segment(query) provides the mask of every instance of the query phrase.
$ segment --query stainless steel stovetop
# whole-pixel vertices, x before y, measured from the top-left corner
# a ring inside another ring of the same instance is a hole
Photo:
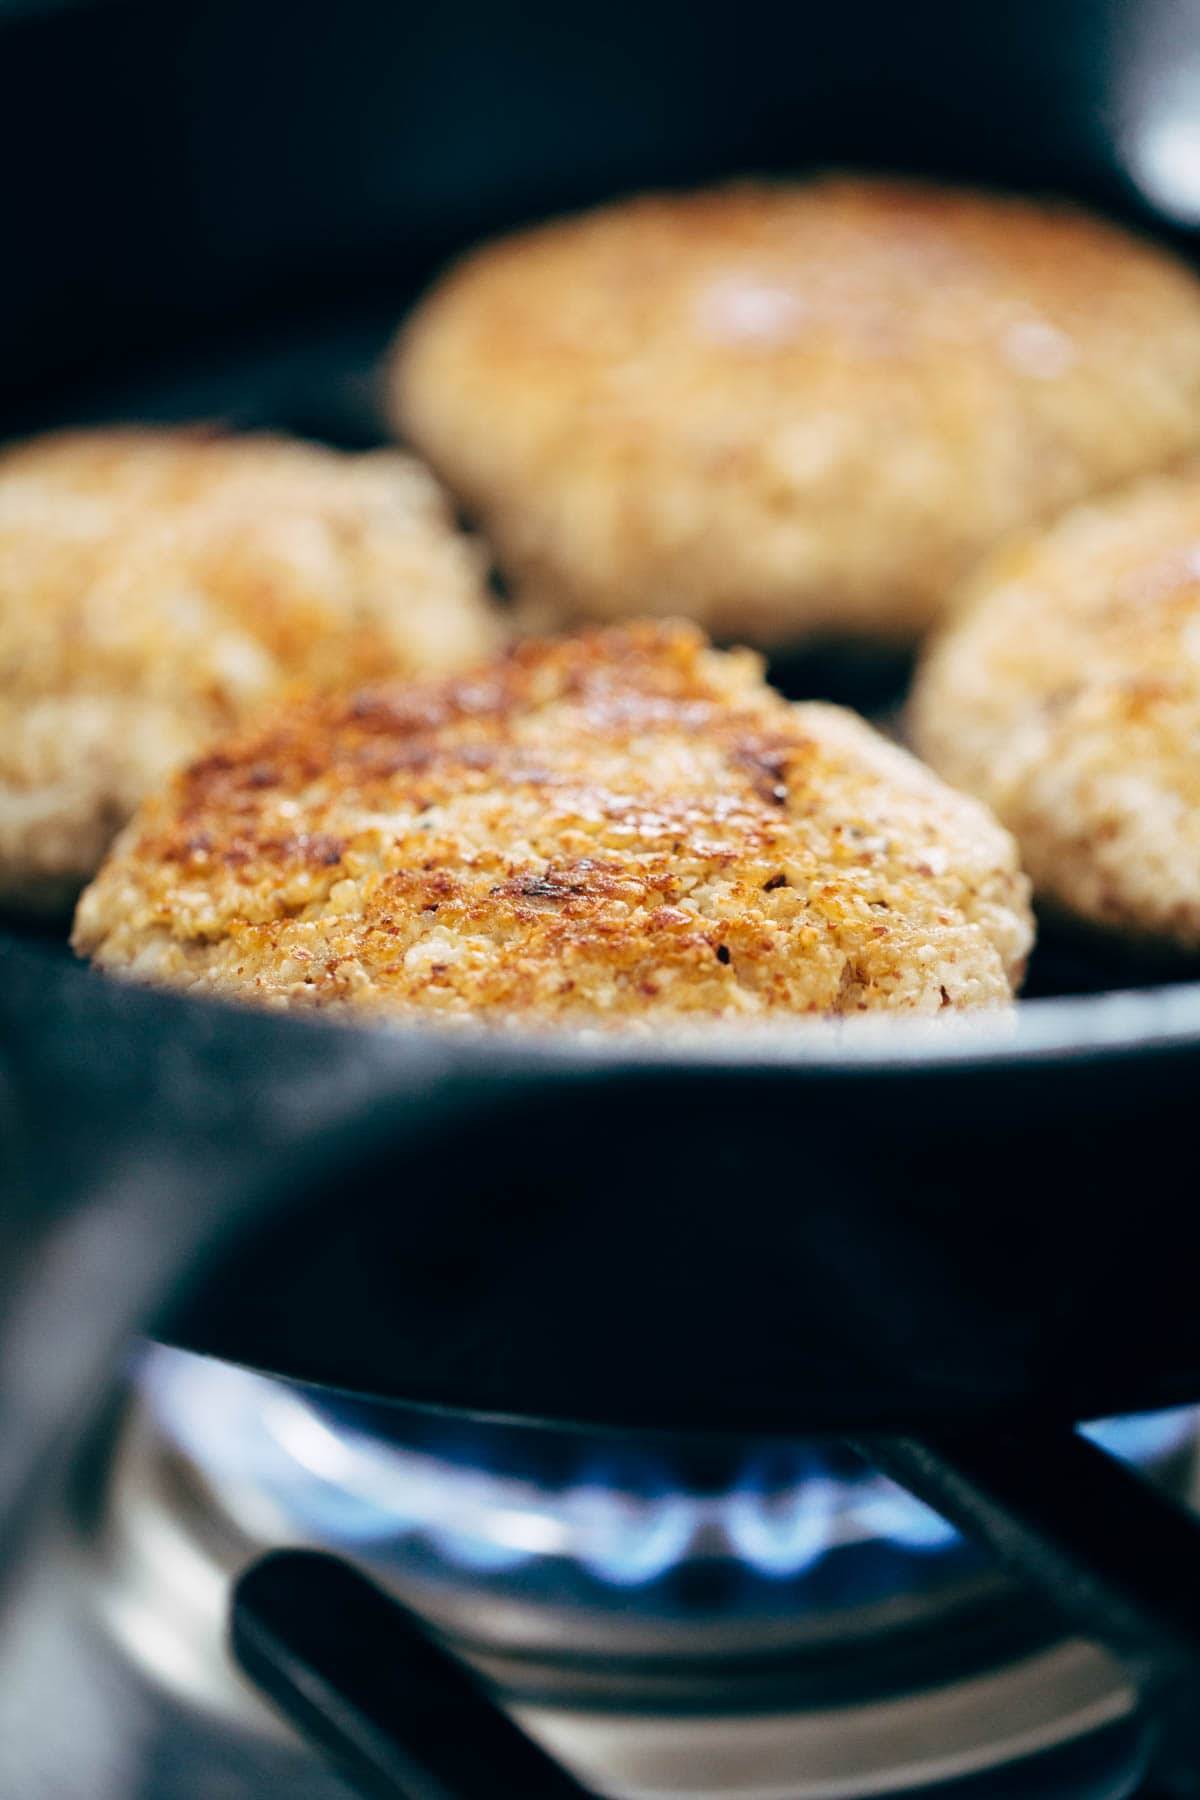
[[[1058,1630],[1036,1604],[939,1519],[834,1445],[808,1443],[770,1447],[633,1444],[528,1428],[471,1428],[315,1395],[177,1352],[141,1350],[122,1405],[96,1443],[0,1647],[0,1793],[26,1800],[349,1800],[352,1791],[279,1722],[236,1672],[223,1642],[231,1579],[263,1548],[297,1542],[337,1547],[407,1601],[490,1680],[519,1721],[597,1792],[630,1800],[847,1800],[902,1792],[978,1800],[1120,1800],[1138,1791],[1145,1735],[1128,1685],[1106,1655]],[[1195,1415],[1178,1413],[1108,1426],[1105,1441],[1184,1494],[1198,1489]]]

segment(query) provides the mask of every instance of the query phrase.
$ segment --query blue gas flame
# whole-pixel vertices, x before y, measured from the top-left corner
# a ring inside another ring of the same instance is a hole
[[[905,1550],[920,1553],[947,1550],[961,1541],[957,1530],[936,1511],[887,1480],[879,1478],[864,1485],[863,1494],[853,1503],[852,1514],[865,1537],[885,1542]]]
[[[779,1577],[791,1575],[815,1563],[835,1542],[839,1500],[838,1488],[810,1453],[786,1446],[755,1454],[746,1464],[734,1489],[724,1498],[719,1521],[734,1553],[761,1575]]]
[[[432,1528],[426,1534],[430,1546],[440,1557],[459,1568],[483,1575],[508,1574],[531,1560],[535,1553],[479,1534]]]
[[[316,1395],[214,1361],[153,1347],[138,1373],[142,1391],[175,1440],[220,1483],[269,1501],[285,1529],[330,1546],[360,1547],[388,1557],[417,1549],[441,1565],[500,1579],[535,1562],[560,1558],[595,1582],[618,1588],[650,1588],[688,1561],[729,1562],[766,1583],[802,1582],[857,1546],[890,1561],[896,1582],[913,1561],[969,1554],[960,1536],[941,1516],[833,1445],[814,1441],[752,1449],[732,1479],[717,1488],[689,1491],[665,1454],[583,1444],[574,1465],[550,1478],[528,1447],[526,1463],[493,1457],[497,1435],[481,1425],[468,1443],[432,1448],[403,1440],[385,1410],[379,1421],[340,1417]],[[1152,1466],[1196,1439],[1200,1412],[1179,1410],[1089,1426],[1088,1433],[1112,1452],[1140,1466]]]
[[[592,1575],[617,1587],[637,1586],[653,1582],[684,1559],[698,1525],[698,1502],[673,1486],[670,1469],[651,1458],[622,1459],[595,1459],[581,1471],[580,1478],[561,1494],[576,1561]]]

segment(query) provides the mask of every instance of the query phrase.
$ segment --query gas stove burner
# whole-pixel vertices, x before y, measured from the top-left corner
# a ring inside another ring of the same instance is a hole
[[[1055,1800],[1119,1800],[1136,1789],[1144,1734],[1129,1684],[1099,1650],[1063,1635],[1046,1612],[939,1518],[831,1441],[719,1445],[653,1438],[624,1442],[578,1431],[447,1419],[290,1386],[193,1355],[149,1346],[138,1358],[101,1516],[89,1530],[93,1608],[107,1631],[180,1701],[265,1744],[281,1742],[281,1728],[242,1684],[222,1647],[231,1581],[263,1548],[301,1542],[342,1551],[403,1599],[487,1678],[515,1718],[599,1794],[627,1800],[849,1800],[887,1794],[1014,1800],[1013,1761],[1023,1759]],[[1106,1446],[1185,1491],[1198,1415],[1184,1410],[1095,1427]]]
[[[628,1590],[666,1583],[686,1564],[726,1562],[765,1582],[804,1585],[840,1550],[872,1547],[916,1559],[970,1554],[950,1525],[838,1446],[804,1442],[715,1451],[668,1443],[633,1447],[575,1434],[507,1426],[441,1429],[397,1407],[341,1407],[317,1395],[179,1352],[153,1349],[142,1363],[137,1380],[163,1426],[237,1506],[249,1489],[256,1505],[268,1500],[291,1528],[324,1543],[381,1553],[419,1544],[453,1570],[502,1577],[544,1560],[569,1561],[590,1584]],[[1183,1418],[1160,1429],[1183,1433]]]
[[[447,1426],[395,1405],[346,1403],[187,1353],[152,1346],[141,1360],[136,1380],[163,1428],[222,1491],[233,1511],[271,1506],[288,1528],[323,1544],[387,1555],[417,1545],[455,1571],[500,1578],[545,1561],[568,1561],[594,1585],[630,1590],[666,1583],[686,1565],[726,1563],[768,1584],[815,1585],[825,1606],[842,1590],[857,1602],[873,1587],[926,1585],[935,1567],[979,1565],[979,1554],[937,1513],[870,1469],[840,1443],[815,1440],[717,1448],[653,1440],[633,1446],[575,1432],[506,1425]],[[1092,1425],[1089,1435],[1127,1461],[1152,1468],[1193,1439],[1199,1415],[1191,1408]],[[874,1582],[822,1578],[826,1564],[836,1561],[844,1578],[851,1548],[858,1566],[877,1565]]]

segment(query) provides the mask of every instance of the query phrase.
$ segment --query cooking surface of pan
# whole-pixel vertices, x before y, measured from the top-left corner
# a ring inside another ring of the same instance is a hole
[[[33,1292],[45,1295],[53,1245],[89,1210],[101,1254],[75,1303],[111,1306],[113,1341],[151,1305],[174,1340],[288,1375],[430,1405],[686,1431],[877,1427],[1016,1410],[1062,1419],[1194,1398],[1200,1383],[1191,1121],[1200,1062],[1200,986],[1047,938],[1016,1019],[959,1029],[813,1030],[694,1046],[369,1032],[212,1006],[106,982],[43,934],[0,928],[0,1102],[12,1204],[0,1237],[41,1247]],[[20,196],[1,316],[14,354],[7,431],[84,419],[212,417],[364,446],[379,437],[371,369],[405,301],[446,254],[517,221],[635,187],[843,161],[1072,193],[1146,224],[1184,165],[1167,155],[1179,23],[1167,6],[878,7],[769,13],[615,6],[589,48],[549,4],[503,21],[474,8],[446,23],[352,2],[331,33],[319,8],[103,6],[62,22],[72,55],[39,17],[14,25],[0,77],[0,128],[23,154],[53,93],[61,133],[36,196]],[[897,698],[894,664],[822,653],[776,671],[788,688],[879,709]],[[1155,223],[1186,246],[1187,196]],[[172,1272],[197,1257],[184,1290]],[[22,1324],[10,1311],[0,1352]]]

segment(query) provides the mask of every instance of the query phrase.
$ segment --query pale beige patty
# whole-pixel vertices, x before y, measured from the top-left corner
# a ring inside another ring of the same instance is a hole
[[[963,610],[929,651],[915,689],[911,718],[917,747],[948,778],[988,800],[1020,839],[1025,863],[1042,897],[1090,923],[1190,951],[1200,950],[1200,463],[1171,476],[1150,479],[1112,500],[1078,508],[1049,530],[999,555],[979,573],[963,596]]]
[[[66,434],[34,441],[0,454],[0,900],[51,908],[71,901],[144,791],[291,678],[344,683],[389,671],[443,671],[490,652],[498,641],[477,550],[456,531],[441,492],[424,468],[398,452],[353,457],[286,440],[133,429]]]
[[[480,518],[530,615],[547,621],[659,612],[692,616],[717,635],[772,645],[826,631],[908,641],[928,624],[969,565],[1007,533],[1200,446],[1200,283],[1171,257],[1096,219],[1059,207],[886,180],[832,179],[805,184],[738,185],[686,195],[640,198],[505,239],[470,256],[438,283],[399,336],[391,374],[396,423]]]
[[[640,624],[560,641],[530,641],[468,675],[438,683],[392,684],[279,709],[267,725],[225,743],[143,806],[78,907],[74,945],[107,968],[155,981],[271,1003],[346,1006],[382,1013],[535,1025],[548,1022],[652,1025],[690,1017],[741,1020],[890,1008],[926,1013],[1007,1003],[1031,942],[1026,886],[1010,838],[975,801],[961,797],[851,714],[823,705],[792,706],[764,685],[757,657],[713,652],[689,626]]]

